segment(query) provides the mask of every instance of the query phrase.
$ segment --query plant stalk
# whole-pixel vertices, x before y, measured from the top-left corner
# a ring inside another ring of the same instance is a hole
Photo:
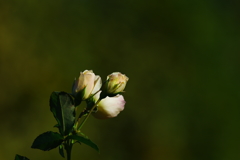
[[[78,128],[78,131],[80,131],[80,130],[90,115],[94,109],[98,104],[101,100],[98,100],[95,104],[91,109],[90,111],[85,118],[81,123]]]
[[[65,148],[67,155],[67,160],[71,160],[71,153],[73,144],[71,143],[71,139],[67,140],[67,141],[64,146],[65,146]]]

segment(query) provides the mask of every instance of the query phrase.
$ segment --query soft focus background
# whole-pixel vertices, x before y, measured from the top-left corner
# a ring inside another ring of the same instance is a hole
[[[58,154],[57,149],[47,152],[30,148],[33,141],[39,134],[49,130],[58,131],[53,127],[56,123],[49,108],[48,103],[51,92],[61,90],[70,92],[73,79],[78,76],[80,71],[91,69],[104,79],[109,74],[115,71],[119,71],[131,78],[126,89],[125,98],[127,102],[125,110],[116,118],[105,120],[98,120],[91,117],[83,128],[83,132],[91,138],[101,149],[100,155],[91,148],[85,145],[75,145],[73,149],[73,160],[203,160],[240,160],[240,84],[240,62],[240,35],[239,31],[240,23],[240,0],[203,0],[199,1],[175,0],[151,0],[147,1],[137,0],[107,1],[91,0],[54,1],[36,0],[9,0],[0,2],[0,121],[1,131],[0,160],[13,160],[16,153],[26,156],[32,160],[43,160],[63,159]]]

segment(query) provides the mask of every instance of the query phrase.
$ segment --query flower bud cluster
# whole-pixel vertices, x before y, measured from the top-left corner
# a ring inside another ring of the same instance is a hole
[[[80,74],[79,78],[74,81],[72,89],[72,95],[77,99],[81,101],[83,100],[90,101],[92,105],[97,103],[97,112],[93,113],[93,116],[99,119],[104,119],[116,117],[124,108],[126,101],[125,103],[124,97],[120,94],[123,93],[126,86],[127,82],[129,79],[127,76],[119,72],[115,72],[107,76],[106,82],[102,85],[102,81],[100,76],[94,74],[92,70],[85,70],[84,72],[80,72]]]

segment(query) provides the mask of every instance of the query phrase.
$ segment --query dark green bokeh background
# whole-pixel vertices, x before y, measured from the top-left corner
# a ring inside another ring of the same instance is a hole
[[[240,39],[239,28],[240,4],[238,0],[204,0],[198,1],[176,0],[164,1],[152,0],[146,1],[138,0],[106,1],[92,0],[52,1],[11,0],[0,2],[0,73],[1,77],[0,90],[0,117],[1,133],[0,160],[14,159],[16,153],[26,156],[33,160],[43,160],[62,159],[58,154],[57,148],[49,152],[32,149],[30,147],[35,137],[44,132],[50,130],[57,131],[52,126],[56,124],[48,105],[49,97],[52,91],[64,90],[70,92],[73,79],[79,75],[79,71],[91,69],[104,79],[109,74],[115,71],[119,71],[131,78],[126,89],[125,98],[127,102],[125,109],[117,118],[106,120],[98,120],[91,117],[83,128],[83,132],[89,136],[101,148],[101,155],[86,145],[76,145],[73,149],[73,160],[163,160],[231,160],[240,159],[240,110],[239,105],[240,87],[239,64]]]

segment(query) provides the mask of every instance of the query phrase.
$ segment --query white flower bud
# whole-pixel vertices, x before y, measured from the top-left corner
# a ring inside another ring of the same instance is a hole
[[[129,79],[127,76],[119,72],[115,72],[113,73],[108,76],[107,75],[107,80],[104,87],[106,93],[109,94],[115,94],[123,92],[126,86],[126,84]]]
[[[126,101],[125,101],[123,96],[121,95],[117,95],[114,97],[107,97],[103,99],[98,103],[97,108],[98,109],[96,113],[92,113],[92,114],[95,118],[102,119],[106,119],[116,117],[124,108]],[[98,96],[99,98],[99,93]]]
[[[79,78],[75,80],[74,85],[73,83],[72,94],[76,97],[81,96],[80,99],[84,100],[88,98],[89,98],[89,96],[95,93],[100,89],[102,84],[101,79],[101,77],[94,74],[92,70],[85,70],[84,72],[80,72],[80,74]]]

